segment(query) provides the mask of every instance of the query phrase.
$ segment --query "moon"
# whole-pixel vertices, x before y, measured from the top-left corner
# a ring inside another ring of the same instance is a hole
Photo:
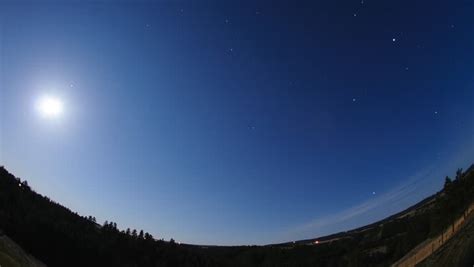
[[[59,98],[54,96],[43,96],[38,99],[36,108],[38,112],[42,117],[51,119],[60,117],[63,113],[64,109],[63,101]]]

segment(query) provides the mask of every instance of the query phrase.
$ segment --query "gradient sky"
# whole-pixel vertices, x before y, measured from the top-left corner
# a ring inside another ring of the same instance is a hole
[[[35,190],[81,214],[117,222],[119,227],[143,229],[156,237],[198,244],[262,244],[314,237],[370,223],[403,209],[440,189],[446,175],[453,175],[457,167],[467,168],[474,160],[474,3],[470,1],[290,1],[279,3],[275,1],[21,1],[0,2],[0,163],[16,175],[27,180]],[[53,95],[64,101],[64,113],[58,118],[46,119],[38,114],[35,104],[42,95]]]

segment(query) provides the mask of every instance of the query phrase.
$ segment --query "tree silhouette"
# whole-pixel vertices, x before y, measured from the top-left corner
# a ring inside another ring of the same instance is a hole
[[[445,179],[444,188],[447,189],[452,185],[452,181],[450,177],[448,176],[446,176]]]
[[[154,240],[153,239],[153,236],[147,232],[145,234],[145,240],[150,241]]]
[[[462,178],[463,174],[463,170],[464,169],[460,168],[456,171],[456,180],[460,180]]]
[[[133,229],[132,233],[132,237],[135,238],[137,238],[137,230],[135,229]]]

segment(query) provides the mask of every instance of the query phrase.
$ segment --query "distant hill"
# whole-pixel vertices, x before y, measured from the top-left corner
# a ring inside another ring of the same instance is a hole
[[[391,216],[381,221],[353,230],[322,237],[286,243],[263,246],[201,246],[185,244],[178,244],[173,241],[158,240],[147,233],[130,229],[120,230],[114,222],[106,222],[100,226],[92,216],[84,217],[37,193],[29,187],[27,182],[15,177],[1,166],[0,171],[0,229],[23,248],[28,253],[34,256],[49,266],[388,266],[397,261],[423,241],[436,236],[453,223],[455,219],[462,215],[468,205],[474,201],[474,167],[465,172],[458,170],[454,179],[447,178],[444,187],[441,191],[400,213]],[[452,242],[464,247],[466,252],[451,257],[465,257],[461,261],[472,264],[472,258],[467,258],[473,243],[472,238],[461,238],[461,242],[453,238]],[[465,227],[467,232],[470,228],[472,223]],[[452,251],[446,244],[446,251]]]

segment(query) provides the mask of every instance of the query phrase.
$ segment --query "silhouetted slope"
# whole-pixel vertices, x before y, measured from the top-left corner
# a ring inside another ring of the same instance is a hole
[[[151,236],[134,235],[119,231],[113,223],[101,226],[89,219],[82,217],[66,208],[34,192],[25,182],[21,182],[2,167],[0,171],[0,228],[27,251],[45,263],[49,266],[198,266],[210,266],[209,260],[185,247],[172,243],[154,240]]]
[[[2,167],[0,171],[0,228],[28,252],[50,266],[387,266],[401,258],[412,249],[425,240],[438,234],[460,216],[469,204],[474,201],[474,172],[472,168],[467,172],[458,171],[454,180],[447,179],[443,190],[402,212],[375,223],[353,230],[324,237],[288,243],[263,246],[238,246],[234,247],[185,245],[155,239],[147,233],[132,231],[119,231],[114,223],[107,223],[102,226],[98,225],[92,217],[85,218],[56,203],[34,192],[26,183],[15,177]]]

